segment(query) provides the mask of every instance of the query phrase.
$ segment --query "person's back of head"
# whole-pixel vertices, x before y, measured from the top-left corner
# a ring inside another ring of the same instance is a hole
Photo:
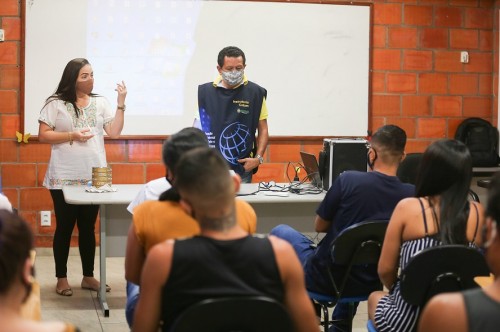
[[[0,311],[14,311],[16,315],[10,315],[2,316],[0,331],[7,331],[77,331],[81,331],[72,325],[57,321],[48,321],[40,322],[24,315],[23,309],[23,305],[28,303],[28,308],[32,305],[27,301],[32,291],[33,283],[33,267],[30,254],[34,244],[33,235],[28,224],[16,213],[0,209]]]
[[[202,148],[200,147],[185,153],[178,162],[176,169],[175,185],[184,201],[191,206],[195,217],[200,224],[201,229],[222,230],[227,229],[235,225],[236,221],[234,208],[235,186],[234,180],[230,175],[227,163],[217,150],[206,147]]]
[[[496,277],[500,277],[500,253],[497,248],[500,244],[500,171],[492,177],[488,190],[487,206],[485,213],[487,220],[483,230],[483,245],[486,250],[486,257],[489,267]]]
[[[488,190],[487,206],[485,212],[487,217],[489,217],[493,220],[497,222],[497,226],[500,226],[500,172],[497,172],[491,179]]]
[[[172,135],[163,144],[162,156],[164,164],[169,168],[169,171],[173,172],[177,163],[182,155],[186,152],[197,147],[204,147],[208,146],[208,140],[204,132],[197,128],[193,127],[187,127]]]
[[[439,214],[440,232],[441,240],[445,243],[451,243],[464,244],[467,242],[466,235],[466,224],[468,216],[468,209],[466,209],[470,184],[472,176],[472,160],[469,151],[465,145],[457,140],[445,139],[432,143],[426,150],[423,155],[417,175],[416,186],[416,197],[431,197],[430,204],[433,203],[432,197],[439,196]]]
[[[405,131],[401,128],[395,125],[384,125],[377,130],[373,135],[370,142],[371,147],[375,150],[377,159],[388,165],[398,165],[404,156],[407,137]]]
[[[22,280],[30,292],[29,286],[23,275],[24,270],[27,260],[30,256],[30,251],[33,247],[33,238],[32,233],[27,223],[16,214],[5,210],[0,210],[0,297],[6,295],[14,284]]]
[[[172,181],[175,175],[175,168],[180,158],[185,152],[198,147],[208,147],[208,140],[204,132],[197,128],[191,127],[187,127],[172,135],[164,142],[162,150],[162,158],[164,163],[168,170],[169,174],[167,174],[167,180]],[[162,201],[178,201],[179,197],[176,189],[172,187],[160,195],[159,200]]]

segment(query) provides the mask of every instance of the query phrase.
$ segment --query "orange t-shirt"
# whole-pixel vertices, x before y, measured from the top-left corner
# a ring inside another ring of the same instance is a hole
[[[146,254],[154,245],[169,239],[189,237],[200,233],[200,229],[198,223],[180,207],[180,203],[168,201],[145,201],[136,207],[133,212],[133,222],[139,244],[144,247]],[[256,214],[252,207],[246,202],[239,199],[235,199],[235,205],[238,224],[246,231],[252,234],[256,232]]]

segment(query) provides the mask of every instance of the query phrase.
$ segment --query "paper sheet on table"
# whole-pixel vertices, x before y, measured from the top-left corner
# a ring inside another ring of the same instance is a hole
[[[108,184],[107,184],[98,188],[93,186],[89,187],[86,187],[85,190],[87,192],[98,193],[111,192],[115,192],[118,190],[115,188]]]

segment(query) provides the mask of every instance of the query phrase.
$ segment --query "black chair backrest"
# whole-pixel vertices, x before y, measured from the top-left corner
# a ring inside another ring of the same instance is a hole
[[[401,293],[404,300],[410,304],[423,307],[430,298],[438,293],[454,291],[459,291],[471,288],[478,287],[474,280],[475,276],[488,276],[490,272],[483,255],[476,249],[462,245],[443,245],[425,249],[417,254],[410,260],[405,268],[401,273],[400,280]]]
[[[382,289],[382,285],[378,277],[376,270],[388,222],[387,220],[379,220],[375,221],[365,221],[351,226],[342,231],[333,242],[331,250],[331,258],[334,265],[332,271],[328,271],[330,279],[332,283],[336,298],[359,296],[367,295],[373,291]],[[370,274],[373,278],[369,281],[359,283],[357,273]],[[353,269],[357,272],[351,275]]]
[[[408,153],[405,158],[400,164],[397,171],[397,176],[401,182],[406,183],[415,184],[419,166],[422,159],[423,153]]]
[[[331,254],[332,259],[335,264],[347,265],[370,264],[377,264],[388,223],[388,220],[379,220],[375,221],[365,221],[351,226],[342,231],[337,237],[333,243]]]
[[[191,332],[195,331],[218,332],[260,332],[293,331],[293,326],[290,317],[284,306],[280,303],[270,298],[262,296],[250,296],[248,297],[229,297],[210,299],[204,300],[186,309],[176,320],[169,331],[174,332]]]

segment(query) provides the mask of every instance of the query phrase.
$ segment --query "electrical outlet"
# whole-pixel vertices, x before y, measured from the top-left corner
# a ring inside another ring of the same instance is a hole
[[[40,214],[41,226],[51,226],[51,211],[41,211]]]
[[[460,59],[461,63],[468,63],[469,61],[469,55],[467,51],[462,51],[460,55]]]
[[[0,42],[3,42],[5,40],[5,36],[4,29],[0,29]]]

